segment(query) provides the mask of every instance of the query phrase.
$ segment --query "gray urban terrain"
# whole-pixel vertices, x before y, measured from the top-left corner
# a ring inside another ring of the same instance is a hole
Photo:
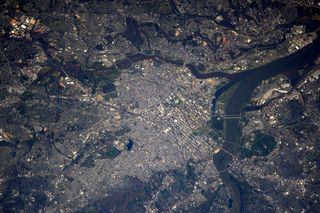
[[[138,213],[182,212],[307,213],[320,212],[320,58],[320,2],[315,0],[162,0],[8,0],[0,2],[0,212],[51,212],[70,213],[116,212]]]

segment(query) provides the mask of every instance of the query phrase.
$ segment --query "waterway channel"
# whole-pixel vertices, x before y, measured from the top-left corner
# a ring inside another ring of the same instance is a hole
[[[240,143],[238,126],[243,109],[250,100],[252,93],[262,81],[280,74],[292,74],[305,67],[305,65],[312,64],[317,58],[320,53],[320,32],[317,37],[311,44],[288,56],[279,59],[267,64],[244,72],[231,74],[226,72],[218,71],[208,73],[204,72],[206,68],[201,64],[184,63],[183,61],[163,56],[157,51],[150,50],[130,55],[125,59],[116,61],[113,66],[100,70],[96,70],[97,74],[109,73],[115,70],[130,68],[136,62],[144,60],[151,59],[173,64],[177,66],[183,66],[188,68],[195,78],[201,79],[218,78],[224,78],[229,80],[229,83],[217,90],[214,94],[212,100],[212,110],[214,115],[216,102],[223,93],[236,83],[239,83],[237,87],[227,102],[225,106],[224,114],[233,116],[225,118],[225,124],[224,128],[225,136],[223,145],[218,153],[214,154],[213,159],[215,167],[218,171],[223,182],[231,190],[231,196],[230,200],[232,200],[231,211],[235,213],[243,212],[241,185],[239,181],[234,178],[228,169],[229,164],[233,161],[234,156],[239,152]]]
[[[213,156],[214,163],[217,170],[218,170],[223,181],[229,188],[231,190],[233,203],[232,212],[238,213],[239,212],[243,212],[241,188],[239,182],[231,176],[228,170],[228,166],[232,161],[235,154],[239,152],[240,146],[239,127],[238,127],[243,108],[250,100],[252,93],[262,81],[280,74],[287,74],[298,71],[308,64],[312,64],[316,60],[320,53],[320,37],[318,32],[318,37],[310,44],[295,53],[262,66],[249,71],[250,74],[243,77],[239,78],[239,85],[228,100],[225,106],[224,115],[233,115],[230,117],[226,116],[225,121],[225,137],[222,149],[218,153]],[[218,99],[217,95],[214,95],[214,100]],[[226,88],[220,88],[224,90]],[[218,94],[222,94],[220,91]]]

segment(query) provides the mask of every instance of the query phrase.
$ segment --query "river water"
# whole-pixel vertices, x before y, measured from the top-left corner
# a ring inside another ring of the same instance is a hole
[[[250,101],[251,95],[255,89],[262,81],[280,74],[286,74],[295,73],[306,65],[314,62],[320,54],[320,35],[315,39],[313,43],[308,45],[295,53],[255,69],[248,71],[249,75],[245,75],[239,78],[239,85],[231,96],[226,104],[224,114],[228,116],[225,119],[225,141],[221,150],[221,151],[214,155],[213,158],[217,171],[218,170],[223,181],[229,188],[231,190],[233,203],[232,208],[232,212],[243,212],[241,188],[239,182],[235,179],[232,176],[228,171],[228,165],[232,162],[233,158],[240,150],[240,146],[239,127],[238,127],[243,107]],[[218,99],[215,95],[213,99]]]
[[[231,74],[224,72],[217,71],[217,72],[204,73],[205,69],[205,66],[201,64],[196,64],[184,63],[183,61],[163,56],[159,52],[155,51],[140,52],[129,56],[123,60],[116,61],[114,66],[100,70],[98,70],[98,73],[107,73],[114,70],[129,68],[136,62],[148,59],[153,59],[172,64],[189,68],[194,77],[200,79],[217,78],[225,78],[229,80],[229,83],[217,90],[213,95],[212,104],[213,116],[214,113],[216,102],[221,95],[237,82],[239,82],[239,84],[234,92],[228,100],[225,106],[225,115],[231,115],[224,121],[225,125],[224,129],[225,133],[225,137],[222,149],[218,153],[214,154],[213,159],[216,168],[219,172],[223,182],[230,190],[232,203],[229,203],[232,212],[243,212],[241,186],[240,182],[237,180],[229,173],[228,168],[229,164],[233,161],[233,156],[237,155],[240,146],[239,131],[238,125],[239,123],[239,118],[243,112],[243,108],[250,100],[252,93],[262,81],[280,74],[291,74],[296,72],[307,64],[313,63],[320,53],[320,35],[313,42],[295,53],[262,66],[244,72]]]

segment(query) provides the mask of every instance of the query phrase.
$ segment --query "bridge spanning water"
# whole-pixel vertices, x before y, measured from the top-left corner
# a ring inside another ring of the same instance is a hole
[[[220,151],[214,154],[213,159],[215,166],[219,173],[222,180],[232,192],[232,204],[230,204],[233,212],[242,212],[242,199],[240,183],[229,173],[228,166],[232,161],[239,150],[239,149],[243,148],[238,133],[238,125],[243,113],[243,108],[248,102],[254,89],[264,80],[268,79],[282,73],[295,73],[306,65],[314,62],[320,53],[320,33],[318,33],[318,37],[313,42],[295,53],[267,64],[260,67],[239,73],[230,74],[230,73],[220,71],[212,72],[205,72],[205,66],[201,64],[195,64],[185,63],[182,61],[166,57],[155,51],[145,51],[130,55],[126,59],[115,62],[114,65],[97,71],[97,74],[107,74],[114,70],[129,68],[131,66],[136,62],[149,59],[154,59],[173,64],[177,66],[188,68],[195,78],[201,79],[218,78],[225,78],[229,80],[229,82],[214,93],[212,97],[212,111],[215,111],[216,102],[222,94],[237,83],[239,83],[236,89],[227,102],[223,114],[220,114],[225,121],[225,141]],[[212,113],[215,117],[218,114]]]
[[[320,54],[320,34],[318,31],[318,37],[313,42],[295,53],[283,58],[277,60],[265,65],[249,71],[242,78],[237,78],[239,84],[234,92],[228,100],[225,106],[224,113],[219,115],[225,120],[225,141],[221,150],[213,156],[215,166],[220,173],[220,176],[225,184],[227,185],[232,192],[232,198],[233,202],[232,207],[232,212],[243,212],[242,203],[241,187],[239,183],[228,171],[228,166],[232,161],[234,157],[243,147],[239,135],[239,123],[244,106],[250,101],[251,95],[254,90],[262,81],[283,73],[293,73],[298,72],[298,70],[308,64],[312,64]],[[217,91],[213,97],[213,106],[215,106],[215,102],[219,97],[217,94],[221,95],[228,88],[235,84],[233,82],[220,89],[224,91]]]

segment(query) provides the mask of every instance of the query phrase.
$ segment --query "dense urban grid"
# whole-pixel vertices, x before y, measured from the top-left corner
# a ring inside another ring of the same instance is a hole
[[[317,212],[320,207],[319,191],[320,105],[319,61],[316,49],[319,41],[320,3],[316,1],[289,0],[279,1],[269,0],[221,1],[170,0],[166,1],[101,0],[87,1],[83,0],[33,1],[8,0],[0,4],[0,165],[0,212],[245,212]],[[261,78],[238,113],[227,113],[237,95],[250,79]],[[258,67],[265,67],[275,74],[263,78]],[[238,135],[236,140],[228,141],[228,130]],[[291,66],[282,65],[280,59],[289,60]],[[305,59],[292,60],[297,54]],[[228,121],[237,121],[235,129]]]

